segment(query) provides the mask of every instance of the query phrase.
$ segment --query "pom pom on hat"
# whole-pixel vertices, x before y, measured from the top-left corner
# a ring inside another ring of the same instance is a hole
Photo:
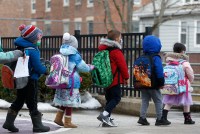
[[[71,35],[68,33],[64,33],[63,36],[63,43],[74,47],[77,48],[78,48],[78,42],[76,38],[72,35]]]
[[[69,40],[70,38],[70,34],[68,33],[64,33],[63,38],[63,40]]]
[[[29,41],[33,43],[36,43],[38,40],[39,33],[41,36],[43,34],[41,30],[33,25],[27,25],[27,26],[23,24],[19,26],[19,31],[20,29],[22,38],[27,39],[25,40]]]

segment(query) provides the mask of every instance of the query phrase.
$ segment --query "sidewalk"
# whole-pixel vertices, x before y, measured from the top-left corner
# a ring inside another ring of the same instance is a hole
[[[192,113],[192,118],[196,121],[196,125],[184,125],[183,122],[184,121],[183,116],[181,111],[171,111],[169,114],[169,120],[173,123],[169,126],[155,126],[155,119],[154,117],[148,118],[149,123],[150,121],[150,126],[142,126],[138,124],[137,123],[138,117],[136,116],[129,115],[113,114],[112,117],[114,117],[115,121],[118,125],[118,127],[109,128],[105,128],[99,127],[100,122],[95,118],[99,115],[99,111],[95,110],[74,110],[73,115],[73,124],[74,122],[79,127],[75,129],[68,129],[60,127],[54,124],[53,122],[55,115],[55,111],[53,112],[42,112],[43,114],[43,123],[44,121],[46,126],[47,125],[51,127],[51,131],[43,134],[196,134],[200,133],[200,128],[199,130],[200,122],[200,118],[199,113]],[[20,130],[18,134],[32,134],[32,124],[27,110],[22,110],[24,111],[20,111],[21,117],[18,116],[16,120],[16,125]],[[5,120],[7,110],[0,110],[0,123],[1,125],[0,130],[0,134],[8,134],[10,133],[6,130],[2,128],[2,124]]]

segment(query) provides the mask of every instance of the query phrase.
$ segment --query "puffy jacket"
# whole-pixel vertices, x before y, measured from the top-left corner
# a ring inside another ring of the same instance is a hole
[[[29,56],[29,64],[28,62],[30,77],[31,79],[38,80],[41,74],[45,74],[46,70],[46,67],[41,64],[40,59],[40,52],[37,46],[34,44],[26,40],[21,37],[19,37],[14,41],[14,45],[21,49],[22,48],[24,48],[31,47],[35,49],[27,49],[26,52]]]
[[[60,48],[60,53],[64,55],[69,57],[69,70],[72,74],[74,68],[75,68],[75,72],[73,76],[74,82],[74,88],[80,88],[80,77],[78,73],[79,72],[89,72],[90,70],[90,68],[85,62],[82,58],[77,49],[69,45],[65,44],[63,44]],[[72,84],[72,79],[70,79],[69,82],[69,86],[66,88],[70,88]]]
[[[108,88],[108,89],[118,84],[119,81],[121,83],[119,84],[124,84],[124,80],[127,79],[129,79],[128,68],[123,54],[121,50],[120,51],[121,47],[121,46],[118,42],[111,40],[103,38],[102,38],[100,42],[100,44],[98,48],[99,50],[100,51],[108,49],[110,47],[115,47],[119,49],[115,49],[111,51],[110,52],[110,59],[112,72],[114,76],[113,82],[112,83]],[[120,74],[120,80],[118,79],[119,77]]]
[[[151,35],[147,36],[144,39],[142,45],[143,43],[143,53],[147,55],[156,54],[158,54],[160,51],[162,46],[160,40],[160,39],[155,36]],[[164,85],[164,77],[163,70],[162,61],[160,57],[161,56],[154,56],[153,58],[155,69],[155,73],[157,80],[157,86],[159,87]]]

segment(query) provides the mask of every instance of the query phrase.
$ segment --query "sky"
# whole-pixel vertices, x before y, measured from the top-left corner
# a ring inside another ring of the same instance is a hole
[[[86,92],[85,94],[81,96],[82,104],[81,102],[80,108],[85,109],[96,109],[101,107],[101,104],[94,98],[93,98],[89,92]],[[41,111],[56,111],[58,110],[54,107],[50,105],[52,104],[49,103],[46,103],[38,102],[38,110]],[[0,108],[6,108],[10,107],[11,103],[8,102],[4,100],[0,99]],[[26,105],[24,105],[22,109],[27,109]]]

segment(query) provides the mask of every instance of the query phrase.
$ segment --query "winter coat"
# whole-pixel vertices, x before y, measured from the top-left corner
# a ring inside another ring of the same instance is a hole
[[[29,61],[28,65],[30,77],[31,79],[38,80],[41,74],[45,74],[46,72],[46,67],[41,64],[40,59],[40,52],[37,46],[34,44],[26,40],[21,37],[19,37],[15,40],[14,45],[16,46],[20,49],[26,48],[29,47],[35,48],[33,49],[28,49],[27,48],[26,53],[29,57]]]
[[[144,39],[142,45],[143,43],[143,52],[145,55],[158,54],[160,51],[162,46],[160,40],[156,36],[150,35],[151,36],[146,36]],[[161,56],[154,56],[153,59],[154,66],[155,68],[155,72],[157,84],[158,87],[160,87],[164,85],[164,77],[163,70],[162,61],[160,57]]]
[[[171,53],[167,53],[165,54],[166,62],[167,63],[174,61],[178,61],[182,59],[182,60],[186,60],[186,61],[182,63],[183,67],[183,69],[184,69],[188,84],[189,89],[188,89],[191,93],[193,90],[193,88],[191,86],[191,82],[193,82],[194,78],[194,73],[192,68],[189,62],[188,63],[189,57],[187,55],[179,53],[175,53],[169,52]]]
[[[114,76],[112,84],[107,88],[110,88],[119,84],[117,83],[120,82],[120,84],[124,84],[124,80],[125,80],[129,79],[128,68],[123,54],[121,50],[120,51],[121,47],[121,46],[118,42],[104,38],[103,37],[100,41],[100,44],[98,48],[99,50],[100,51],[108,49],[110,47],[115,47],[119,49],[115,49],[111,51],[110,52],[110,61],[111,65],[112,73]],[[120,80],[118,79],[119,77],[120,74]]]
[[[9,62],[15,61],[19,58],[18,57],[22,56],[24,54],[22,52],[18,50],[13,50],[15,51],[4,52],[0,52],[0,64],[11,63]]]
[[[90,68],[85,62],[82,58],[80,54],[77,49],[73,47],[66,44],[63,44],[60,49],[60,53],[66,56],[69,56],[69,70],[72,74],[72,72],[75,67],[75,72],[73,76],[74,82],[74,88],[80,88],[80,77],[78,73],[79,72],[89,72],[90,70]],[[66,88],[70,88],[72,84],[72,79],[69,79],[69,86]]]

